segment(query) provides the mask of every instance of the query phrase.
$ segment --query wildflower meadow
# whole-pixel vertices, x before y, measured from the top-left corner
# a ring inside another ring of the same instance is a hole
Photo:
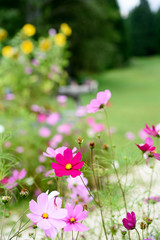
[[[157,104],[158,99],[151,98],[149,94],[156,96],[159,90],[156,84],[153,93],[151,85],[146,81],[153,76],[148,76],[148,65],[145,69],[145,60],[135,60],[130,70],[111,70],[100,75],[97,90],[88,88],[97,80],[97,73],[80,72],[80,85],[70,79],[71,44],[70,39],[73,33],[71,26],[66,22],[62,22],[59,26],[58,30],[53,27],[49,28],[44,36],[39,34],[35,25],[27,23],[12,36],[8,38],[9,32],[4,28],[0,28],[0,109],[1,113],[0,130],[0,240],[34,239],[77,240],[160,240],[160,234],[160,189],[159,185],[160,177],[160,124],[154,117],[159,111],[158,107],[154,108],[152,103]],[[127,79],[131,70],[140,78],[145,78],[142,88],[138,89],[136,79],[133,83]],[[145,107],[139,108],[141,102],[135,95],[132,99],[132,90],[139,92],[139,96],[144,96]],[[86,90],[78,95],[80,101],[75,102],[74,87]],[[146,77],[144,77],[138,72],[141,66]],[[156,65],[159,69],[159,57]],[[82,81],[84,75],[88,75],[86,79]],[[60,93],[64,89],[69,92]],[[130,85],[130,91],[125,87]],[[119,95],[122,87],[123,94]],[[121,79],[120,83],[114,79]],[[128,106],[129,111],[123,109]],[[150,61],[156,61],[153,57]],[[127,80],[124,84],[125,76]]]

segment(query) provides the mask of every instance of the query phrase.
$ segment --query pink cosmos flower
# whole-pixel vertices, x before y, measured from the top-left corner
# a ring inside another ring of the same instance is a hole
[[[11,147],[11,142],[10,141],[6,141],[4,144],[4,147],[7,148]]]
[[[148,134],[143,130],[145,129],[141,129],[138,134],[141,139],[145,140],[148,136]]]
[[[67,97],[64,95],[58,95],[60,96],[56,96],[58,97],[56,98],[59,104],[65,104],[67,100]]]
[[[76,188],[80,186],[84,186],[84,183],[85,183],[85,185],[89,184],[88,183],[87,177],[86,179],[83,175],[82,173],[81,176],[81,177],[80,179],[80,176],[74,177],[76,178],[71,177],[71,176],[67,178],[68,185],[68,189],[72,189]],[[82,182],[81,178],[84,179],[83,180],[84,182],[83,184],[83,182]]]
[[[86,188],[87,187],[82,186],[78,186],[74,188],[72,188],[72,193],[70,195],[70,202],[75,205],[75,204],[79,204],[78,203],[85,205],[83,204],[87,204],[93,200],[93,199],[89,194]]]
[[[41,154],[38,158],[39,162],[40,162],[42,163],[46,161],[46,157],[42,155]]]
[[[38,113],[37,117],[37,121],[40,123],[42,123],[46,121],[47,115],[42,113]]]
[[[65,150],[68,148],[64,146],[56,149],[55,150],[49,147],[48,147],[46,151],[48,153],[43,152],[43,155],[51,158],[55,158],[58,153],[59,155],[59,153],[63,155]],[[78,150],[77,149],[75,146],[72,151],[72,153],[74,153]]]
[[[89,125],[92,129],[94,133],[96,133],[101,132],[105,130],[105,125],[100,123],[98,125],[95,121],[94,118],[89,117],[87,120]]]
[[[131,230],[135,229],[136,223],[136,217],[134,212],[129,213],[129,211],[126,215],[126,216],[127,217],[122,220],[123,224],[123,225],[127,230]]]
[[[28,75],[32,74],[33,70],[31,67],[26,67],[25,69],[25,73]]]
[[[60,134],[56,134],[49,142],[49,146],[53,148],[56,148],[58,144],[62,142],[63,138],[64,137]]]
[[[65,208],[66,208],[68,213],[66,218],[64,219],[67,225],[66,226],[64,229],[65,232],[74,231],[78,232],[85,231],[89,230],[89,228],[85,226],[81,223],[79,222],[82,221],[87,217],[87,212],[85,209],[83,212],[83,208],[82,205],[77,205],[74,207],[70,204],[66,204]]]
[[[6,185],[8,183],[8,179],[9,178],[5,177],[0,181],[0,183]]]
[[[58,127],[57,129],[58,133],[62,133],[66,135],[70,135],[71,134],[71,130],[72,128],[71,124],[70,124],[64,123],[66,124],[63,124],[59,126]]]
[[[130,132],[127,132],[125,135],[125,136],[128,140],[132,140],[131,141],[135,139],[135,137],[134,133]]]
[[[48,138],[49,137],[51,133],[50,129],[46,127],[42,127],[41,129],[40,127],[39,134],[40,136],[44,138]]]
[[[111,97],[111,92],[108,90],[103,91],[105,92],[101,92],[97,93],[96,99],[91,100],[90,104],[87,105],[87,112],[90,113],[94,113],[98,111],[106,105],[108,101]]]
[[[34,112],[41,112],[42,109],[43,108],[38,105],[34,104],[31,106],[31,110]]]
[[[41,173],[45,171],[45,167],[42,165],[39,166],[35,169],[36,173]]]
[[[160,202],[160,197],[158,196],[152,196],[149,198],[145,199],[146,204],[147,203],[151,203],[154,204]]]
[[[45,172],[44,176],[47,177],[53,178],[55,175],[54,170],[50,170],[46,172]]]
[[[56,30],[54,28],[50,28],[52,29],[49,29],[48,34],[49,32],[49,36],[54,36],[56,34]]]
[[[5,95],[5,99],[10,101],[14,100],[15,96],[13,93],[8,93]]]
[[[39,60],[35,59],[32,59],[31,62],[34,66],[38,66],[39,64]]]
[[[78,117],[82,117],[86,115],[86,107],[82,106],[78,106],[78,107],[76,111],[76,116]]]
[[[155,137],[159,137],[160,135],[160,124],[159,124],[155,127],[156,126],[152,125],[152,128],[148,128],[150,127],[146,124],[145,125],[146,128],[142,129],[149,135]]]
[[[55,112],[56,113],[52,113],[47,117],[46,122],[46,123],[50,125],[54,125],[57,124],[60,119],[60,114]]]
[[[27,173],[25,169],[22,169],[19,173],[17,169],[16,169],[14,170],[13,171],[13,175],[9,178],[8,179],[8,183],[7,181],[6,187],[7,189],[11,189],[19,184],[16,182],[19,180],[21,180],[25,177]]]
[[[24,148],[22,146],[18,146],[16,149],[16,152],[20,153],[20,154],[24,152]]]
[[[153,140],[149,137],[145,139],[145,144],[141,144],[136,146],[144,153],[147,152],[151,152],[155,151],[155,147],[153,145]]]
[[[63,176],[67,176],[71,175],[72,177],[76,177],[80,175],[81,175],[81,171],[78,169],[81,169],[83,167],[84,163],[84,161],[81,161],[81,159],[82,157],[80,152],[78,152],[73,158],[73,154],[71,149],[66,149],[63,154],[63,155],[59,153],[59,154],[56,155],[56,159],[57,163],[51,163],[51,166],[55,171],[56,176],[60,177]]]
[[[31,213],[27,214],[27,216],[33,223],[37,225],[37,227],[44,230],[46,235],[49,236],[50,236],[51,232],[54,232],[54,236],[55,236],[57,232],[56,230],[57,228],[60,229],[65,227],[66,225],[65,221],[63,219],[67,216],[67,212],[66,209],[61,209],[61,205],[62,203],[61,199],[57,199],[53,197],[54,198],[49,199],[49,197],[47,193],[42,193],[37,197],[37,201],[36,203],[33,199],[29,202],[29,206]]]

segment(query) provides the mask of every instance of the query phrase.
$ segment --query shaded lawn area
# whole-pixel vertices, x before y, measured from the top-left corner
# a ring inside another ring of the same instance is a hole
[[[99,74],[93,75],[91,76],[99,82],[99,90],[104,90],[109,88],[112,93],[112,99],[111,97],[112,106],[109,110],[110,120],[111,125],[116,126],[121,132],[132,131],[136,133],[139,129],[143,128],[145,123],[152,124],[156,124],[160,122],[160,57],[153,57],[151,58],[138,58],[132,60],[130,66],[125,68],[107,71]],[[82,102],[84,105],[90,101],[97,94],[91,94],[89,95],[84,95],[82,98]]]

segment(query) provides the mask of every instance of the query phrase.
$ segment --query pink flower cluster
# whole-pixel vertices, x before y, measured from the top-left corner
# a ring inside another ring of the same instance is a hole
[[[94,133],[103,132],[105,129],[105,125],[101,123],[99,123],[97,124],[94,119],[95,118],[89,117],[87,120],[87,121],[93,132]]]
[[[81,223],[87,216],[87,212],[85,209],[83,212],[83,207],[80,205],[75,206],[75,207],[70,204],[66,204],[66,205],[65,209],[61,208],[62,204],[62,199],[56,195],[60,194],[56,191],[54,191],[49,194],[47,193],[41,193],[37,198],[37,203],[33,200],[30,201],[29,206],[31,213],[27,214],[27,217],[35,224],[41,229],[44,230],[46,236],[52,238],[56,237],[57,233],[57,229],[61,229],[64,228],[64,231],[86,231],[89,229]]]
[[[27,173],[25,169],[22,169],[19,173],[18,170],[14,169],[16,170],[13,170],[13,173],[11,177],[7,178],[6,177],[1,181],[2,185],[3,183],[7,189],[11,189],[17,186],[18,185],[18,181],[19,181],[25,178],[25,177]]]
[[[80,203],[84,205],[85,204],[87,204],[93,200],[93,199],[89,194],[84,184],[87,186],[88,182],[87,178],[84,177],[82,173],[80,178],[80,176],[78,176],[75,178],[71,177],[71,176],[67,178],[68,185],[68,189],[72,191],[72,193],[70,195],[70,203],[74,204],[78,204]],[[83,178],[83,182],[82,180]]]

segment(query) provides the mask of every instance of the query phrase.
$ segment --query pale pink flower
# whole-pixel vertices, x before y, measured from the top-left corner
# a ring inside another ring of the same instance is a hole
[[[145,129],[141,129],[138,134],[141,139],[144,140],[148,137],[148,134],[143,130]]]
[[[41,112],[42,109],[43,108],[38,105],[35,104],[31,106],[31,110],[34,112]]]
[[[46,127],[42,127],[41,129],[40,127],[39,134],[40,136],[44,138],[48,138],[49,137],[51,133],[50,129]]]
[[[87,105],[87,112],[90,113],[94,113],[98,111],[103,108],[104,108],[104,107],[108,102],[108,101],[111,97],[111,92],[108,90],[103,91],[105,92],[98,92],[96,98],[96,99],[91,100],[90,104]]]
[[[46,161],[46,157],[44,155],[40,155],[38,158],[39,162],[43,163],[44,162]]]
[[[125,135],[125,137],[129,140],[134,140],[135,138],[135,134],[132,132],[127,132]]]
[[[49,29],[48,34],[49,32],[49,36],[54,36],[56,34],[56,30],[54,28],[50,28],[52,29]]]
[[[82,173],[80,178],[80,176],[74,177],[76,178],[71,177],[71,176],[67,178],[68,185],[68,189],[78,188],[76,187],[80,186],[84,186],[84,182],[86,186],[88,183],[87,177],[86,179],[83,175]],[[81,179],[82,177],[83,181]]]
[[[53,169],[48,171],[43,175],[46,177],[48,177],[53,178],[55,175],[55,173]]]
[[[63,124],[59,126],[58,127],[57,129],[58,133],[62,133],[66,135],[70,135],[71,134],[71,130],[72,128],[71,124],[70,124],[64,123],[66,124]]]
[[[84,205],[85,204],[87,204],[93,200],[93,199],[89,194],[86,188],[85,186],[84,188],[84,185],[79,186],[81,185],[78,186],[73,188],[72,189],[72,193],[70,195],[70,201],[72,204],[76,204],[80,203]]]
[[[82,117],[86,115],[86,107],[84,106],[78,106],[77,110],[76,111],[76,116],[78,117]]]
[[[24,151],[24,148],[22,146],[18,146],[16,149],[16,152],[21,153],[25,152]]]
[[[56,231],[57,228],[60,229],[65,227],[66,225],[64,219],[67,215],[67,213],[66,209],[61,209],[61,205],[62,203],[61,199],[57,198],[51,198],[50,200],[47,193],[42,193],[37,197],[37,201],[36,203],[33,199],[29,202],[29,206],[31,213],[27,214],[27,217],[35,224],[41,229],[45,230],[44,231],[51,229],[53,229]],[[46,233],[46,235],[48,235],[48,231]]]
[[[58,95],[60,96],[56,96],[58,97],[56,98],[59,104],[65,104],[67,100],[67,97],[64,95]]]
[[[56,149],[55,150],[49,147],[48,147],[46,151],[48,153],[43,152],[43,155],[47,157],[54,158],[55,158],[58,153],[59,155],[59,153],[63,155],[65,150],[68,148],[64,146],[61,147]],[[75,146],[72,150],[72,153],[75,153],[77,150],[77,149]],[[74,156],[76,154],[72,155]]]
[[[19,173],[17,169],[16,169],[14,170],[13,171],[13,175],[9,178],[7,183],[6,186],[7,189],[11,189],[16,186],[18,185],[17,181],[22,180],[24,177],[25,179],[25,177],[27,173],[25,169],[22,169]]]
[[[15,95],[12,93],[8,93],[5,95],[5,99],[11,101],[15,98]]]
[[[4,147],[7,148],[11,147],[11,142],[10,141],[6,141],[4,144]]]
[[[60,119],[60,114],[56,112],[55,113],[51,113],[48,117],[47,116],[46,123],[50,125],[54,125],[57,124]]]
[[[34,66],[38,66],[39,64],[39,60],[35,59],[32,59],[31,62]]]
[[[92,129],[94,133],[96,133],[101,132],[105,130],[105,125],[101,123],[99,123],[97,124],[94,119],[94,118],[89,117],[87,120],[89,125]]]
[[[35,171],[37,172],[35,173],[41,173],[45,171],[45,167],[42,165],[41,165],[37,167]]]
[[[87,212],[85,209],[83,212],[83,208],[82,205],[76,205],[75,207],[70,204],[66,204],[65,208],[66,208],[68,213],[64,220],[65,220],[66,224],[68,224],[64,227],[64,231],[68,232],[69,231],[74,231],[78,232],[85,231],[89,230],[89,228],[82,224],[81,221],[83,221],[87,216]]]
[[[53,148],[56,148],[58,144],[62,142],[63,138],[64,137],[60,134],[56,134],[49,142],[49,146]]]
[[[31,67],[26,67],[25,69],[25,73],[28,75],[32,74],[33,70]]]

